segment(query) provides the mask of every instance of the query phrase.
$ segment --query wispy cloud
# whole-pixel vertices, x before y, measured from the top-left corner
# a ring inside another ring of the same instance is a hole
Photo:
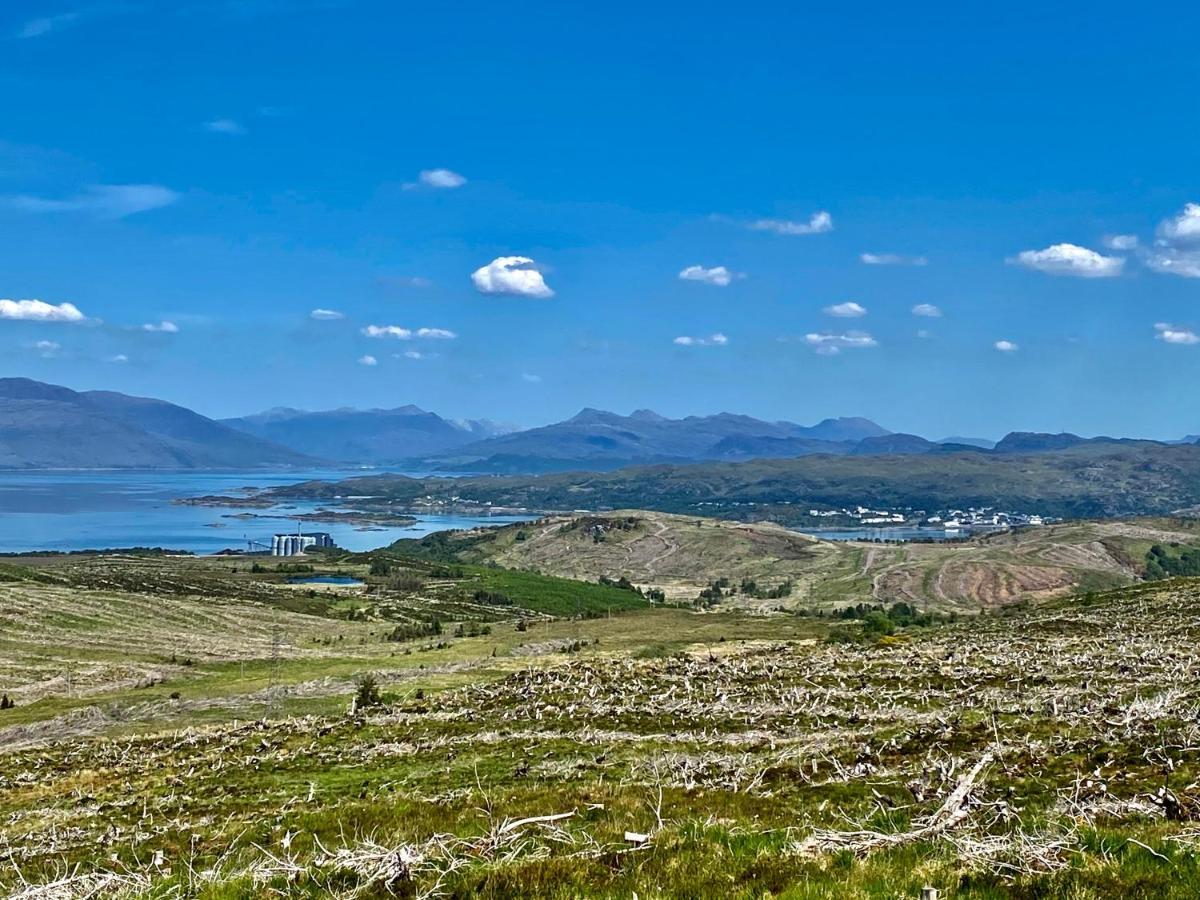
[[[378,361],[375,356],[369,355],[364,355],[358,358],[357,362],[361,365],[371,367],[378,365]]]
[[[407,182],[402,185],[403,189],[409,191],[422,189],[443,190],[450,190],[459,188],[467,184],[467,178],[459,173],[445,168],[421,170],[416,181],[412,182]]]
[[[819,355],[835,355],[846,349],[864,349],[878,346],[876,339],[868,333],[861,331],[850,331],[843,333],[810,333],[805,336],[805,342],[816,350]]]
[[[1126,234],[1111,234],[1104,237],[1101,241],[1107,249],[1119,251],[1128,251],[1136,249],[1139,244],[1139,240],[1136,235]]]
[[[1168,274],[1190,278],[1200,278],[1200,249],[1187,249],[1164,245],[1155,247],[1145,256],[1145,264],[1152,270],[1161,274]]]
[[[993,345],[995,350],[1005,353],[1013,353],[1018,351],[1019,347],[1017,344],[1009,340],[997,340]]]
[[[537,384],[542,382],[543,378],[539,375],[528,373],[522,373],[522,380],[529,383]]]
[[[1166,343],[1181,345],[1192,345],[1200,343],[1200,337],[1191,330],[1160,322],[1155,324],[1156,338]]]
[[[1031,250],[1023,251],[1008,261],[1022,266],[1049,274],[1090,278],[1116,277],[1121,274],[1125,263],[1125,258],[1105,256],[1093,250],[1069,243],[1060,243],[1041,250]]]
[[[61,344],[57,342],[48,340],[40,340],[28,346],[34,350],[43,358],[54,358],[58,356],[62,348]]]
[[[449,340],[457,339],[458,335],[452,331],[440,328],[426,328],[411,329],[393,325],[368,325],[362,329],[362,335],[373,338],[390,338],[407,341],[414,339]]]
[[[27,195],[11,196],[5,199],[9,206],[29,213],[53,213],[78,212],[91,214],[103,218],[119,218],[164,207],[175,203],[182,195],[161,185],[149,184],[129,184],[125,185],[91,185],[82,192],[66,198],[50,198]]]
[[[118,364],[123,364],[128,362],[129,358],[126,354],[120,353],[107,358],[107,362]]]
[[[554,297],[554,292],[546,283],[543,276],[532,259],[524,256],[506,256],[497,258],[473,272],[470,278],[478,292],[488,294],[505,294],[544,299]]]
[[[913,256],[891,253],[861,253],[860,260],[863,264],[881,266],[926,266],[929,260],[924,256]]]
[[[211,133],[234,136],[238,136],[246,134],[246,128],[239,122],[230,118],[217,118],[204,123],[205,130]]]
[[[812,214],[807,221],[799,221],[770,218],[763,218],[747,223],[747,227],[753,230],[771,232],[775,234],[793,236],[818,234],[833,231],[833,222],[832,217],[827,211],[819,211]]]
[[[142,330],[147,332],[168,333],[178,333],[180,329],[174,322],[164,320],[158,323],[147,323],[142,326]]]
[[[340,320],[344,318],[344,314],[338,311],[330,309],[319,308],[311,310],[310,318],[320,321],[329,321]]]
[[[678,278],[687,281],[694,281],[720,287],[728,286],[736,277],[740,277],[723,266],[717,266],[709,268],[699,265],[691,265],[679,272]]]
[[[41,37],[75,24],[83,17],[83,13],[79,11],[74,11],[27,20],[17,31],[15,36],[20,39],[27,39]]]
[[[726,346],[729,342],[728,338],[722,333],[718,332],[706,337],[688,336],[679,336],[673,339],[673,344],[678,346],[689,347],[711,347]]]
[[[461,174],[445,168],[438,168],[427,170],[422,170],[419,175],[420,183],[431,188],[442,189],[453,189],[461,187],[467,183],[467,179]]]
[[[20,300],[0,299],[0,319],[42,322],[62,322],[75,323],[85,321],[85,316],[74,304],[68,303],[52,304],[36,299],[24,299]]]
[[[431,279],[420,276],[381,276],[376,279],[376,285],[381,288],[390,289],[423,289],[431,287],[434,283]]]
[[[921,317],[934,318],[939,318],[943,315],[941,309],[935,305],[928,303],[922,303],[914,306],[911,311],[913,315]]]
[[[824,313],[831,316],[843,318],[858,318],[867,315],[867,309],[856,302],[848,301],[839,304],[828,306],[823,309]]]

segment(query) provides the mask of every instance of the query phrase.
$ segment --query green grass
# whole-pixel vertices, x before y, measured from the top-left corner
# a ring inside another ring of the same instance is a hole
[[[109,666],[121,656],[109,634],[128,639],[131,665],[162,664],[166,678],[150,687],[116,687],[84,697],[48,696],[0,713],[0,731],[92,706],[125,711],[93,737],[55,726],[48,742],[0,756],[0,893],[13,887],[17,870],[34,882],[107,869],[135,874],[134,896],[252,897],[275,891],[291,896],[417,896],[437,888],[447,897],[914,898],[927,883],[951,898],[1199,897],[1200,689],[1192,677],[1200,631],[1200,585],[1177,581],[1089,595],[942,627],[909,630],[878,644],[828,645],[825,622],[792,616],[639,607],[601,618],[537,618],[494,622],[489,636],[390,642],[380,638],[388,623],[315,618],[227,600],[88,591],[43,585],[3,585],[5,605],[30,621],[8,640],[0,678],[37,677],[36,656]],[[906,832],[936,811],[966,768],[994,750],[961,821],[943,836],[870,853],[797,851],[814,830]],[[561,611],[578,595],[628,591],[469,567],[450,589],[479,583]],[[194,620],[213,650],[190,666],[169,665],[170,653],[187,635],[134,626],[159,613],[170,626]],[[381,864],[363,862],[374,845],[411,850],[415,867],[389,887],[370,879]],[[377,672],[386,703],[349,716],[355,676]],[[1169,821],[1146,804],[1166,780],[1179,798],[1186,821]],[[570,812],[556,825],[502,829],[517,818]],[[272,620],[287,633],[286,652],[271,658]],[[629,831],[653,834],[644,848],[624,839]],[[212,631],[241,623],[238,641]],[[288,689],[276,699],[264,694],[269,683]]]
[[[646,608],[649,604],[637,593],[610,586],[512,570],[469,567],[470,577],[462,584],[462,593],[469,596],[475,589],[500,593],[509,598],[516,607],[551,616],[595,616]]]

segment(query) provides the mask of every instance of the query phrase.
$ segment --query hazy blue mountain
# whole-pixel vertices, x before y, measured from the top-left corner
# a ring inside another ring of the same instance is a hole
[[[973,437],[959,436],[950,436],[939,439],[936,443],[943,445],[967,446],[990,450],[995,447],[996,441],[990,439]]]
[[[184,408],[162,401],[110,392],[77,392],[63,387],[20,378],[0,379],[0,467],[14,468],[244,468],[312,465],[314,459],[237,431]]]
[[[937,444],[919,436],[910,434],[897,433],[864,438],[855,445],[852,452],[857,455],[925,454],[936,448]]]
[[[840,442],[857,442],[868,438],[883,437],[892,433],[869,419],[858,417],[840,417],[838,418],[828,418],[811,427],[793,426],[799,436],[820,440]]]
[[[997,453],[1034,453],[1061,450],[1087,443],[1089,439],[1070,433],[1065,432],[1056,434],[1031,432],[1011,432],[999,440],[992,450]]]
[[[510,472],[542,472],[581,469],[605,470],[635,463],[646,463],[798,456],[816,453],[847,454],[862,439],[886,436],[889,432],[869,420],[858,418],[829,419],[810,427],[787,422],[767,422],[748,416],[729,413],[671,419],[649,410],[639,410],[627,416],[587,407],[566,421],[474,442],[424,460],[425,464],[453,471]]]
[[[350,408],[313,412],[288,408],[277,408],[252,416],[223,420],[223,424],[241,431],[291,448],[299,452],[331,460],[368,464],[386,464],[449,450],[502,433],[507,430],[504,426],[484,420],[450,421],[412,405],[391,409],[358,410]]]
[[[788,458],[819,453],[843,454],[852,452],[857,445],[849,441],[838,442],[799,437],[786,437],[743,435],[734,435],[722,439],[712,446],[710,458],[727,460],[773,458]]]

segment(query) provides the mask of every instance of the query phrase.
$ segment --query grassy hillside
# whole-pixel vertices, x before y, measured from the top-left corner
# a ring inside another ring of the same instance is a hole
[[[929,884],[948,897],[1194,897],[1200,890],[1200,725],[1200,583],[1175,580],[887,636],[854,622],[830,628],[811,619],[649,609],[593,619],[492,619],[489,635],[394,642],[380,639],[387,603],[422,605],[398,590],[417,568],[380,574],[371,621],[349,621],[346,608],[373,599],[362,587],[316,592],[324,616],[284,610],[271,604],[286,573],[232,571],[226,561],[47,560],[33,578],[2,583],[7,639],[0,685],[18,704],[0,714],[0,891],[16,896],[298,896],[911,898]],[[364,705],[348,713],[358,674],[377,673]],[[206,594],[219,585],[255,587],[256,602]],[[78,587],[83,569],[93,568],[120,588]],[[69,663],[93,676],[64,685],[49,674]],[[153,586],[187,581],[199,591],[159,595]],[[136,680],[115,675],[121,665],[140,670]]]
[[[671,601],[692,601],[713,582],[724,578],[736,590],[722,605],[757,610],[808,608],[827,609],[848,603],[907,603],[940,611],[967,610],[1118,586],[1140,580],[1154,563],[1147,563],[1152,546],[1162,546],[1166,564],[1200,546],[1200,524],[1190,519],[1071,523],[989,536],[965,542],[893,545],[820,541],[774,526],[626,509],[602,515],[552,516],[527,524],[468,532],[450,532],[395,544],[396,549],[433,559],[492,564],[588,581],[625,578],[644,588],[660,588]]]

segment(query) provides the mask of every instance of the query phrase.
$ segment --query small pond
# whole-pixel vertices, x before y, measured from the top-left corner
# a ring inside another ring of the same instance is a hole
[[[288,579],[288,584],[323,585],[352,586],[362,586],[365,582],[354,577],[342,575],[310,575],[293,577]]]

